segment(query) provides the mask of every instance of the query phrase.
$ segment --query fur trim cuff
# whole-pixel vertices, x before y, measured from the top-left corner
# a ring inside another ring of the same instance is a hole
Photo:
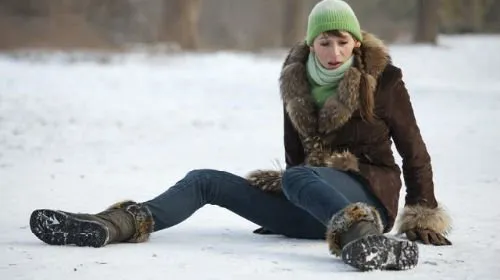
[[[397,224],[398,233],[400,234],[412,229],[427,229],[443,235],[447,235],[451,230],[452,219],[443,207],[442,205],[438,205],[435,209],[419,205],[412,205],[410,206],[405,206],[402,214],[399,218]]]
[[[347,151],[340,153],[333,153],[328,157],[325,158],[325,166],[338,169],[344,171],[359,171],[358,159],[355,155]]]
[[[340,236],[344,233],[354,224],[361,221],[374,222],[379,232],[383,233],[383,226],[382,221],[378,212],[375,208],[364,203],[358,202],[349,205],[332,216],[332,217],[327,227],[326,241],[327,240],[330,252],[335,255],[340,256],[342,250],[340,242]]]
[[[150,234],[154,229],[154,220],[151,212],[145,205],[139,204],[135,202],[130,200],[119,202],[112,205],[107,209],[123,209],[132,215],[134,219],[135,225],[135,234],[126,242],[136,243],[146,242],[149,238]]]
[[[282,171],[270,170],[257,170],[252,172],[247,176],[247,180],[248,180],[250,184],[265,191],[272,192],[279,192],[282,190],[281,183],[282,175]]]

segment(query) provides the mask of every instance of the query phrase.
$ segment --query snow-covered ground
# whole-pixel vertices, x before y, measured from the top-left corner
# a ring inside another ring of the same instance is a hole
[[[204,207],[184,223],[153,235],[149,243],[111,245],[100,249],[50,246],[41,243],[30,231],[28,224],[31,211],[36,208],[55,208],[81,212],[96,212],[118,200],[129,198],[141,201],[163,192],[191,169],[208,168],[228,170],[243,175],[254,168],[276,167],[276,160],[283,164],[281,108],[277,80],[284,55],[258,55],[235,53],[193,54],[149,57],[142,55],[121,55],[105,64],[88,61],[67,62],[67,56],[45,56],[40,60],[15,59],[5,55],[0,58],[0,193],[2,210],[0,214],[0,279],[261,279],[397,279],[500,279],[500,208],[496,205],[500,196],[500,69],[500,37],[468,36],[442,38],[440,47],[418,46],[391,46],[394,62],[402,67],[420,125],[433,160],[437,198],[451,211],[455,226],[450,238],[455,244],[450,247],[421,246],[420,265],[409,272],[385,272],[357,273],[329,254],[325,242],[287,239],[277,236],[258,236],[250,233],[256,226],[223,209],[213,206]]]

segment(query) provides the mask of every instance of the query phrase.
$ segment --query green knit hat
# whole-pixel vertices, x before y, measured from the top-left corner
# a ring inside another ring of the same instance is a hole
[[[322,33],[331,30],[338,30],[350,32],[357,40],[362,41],[362,36],[359,22],[353,10],[346,2],[339,0],[323,0],[316,4],[309,15],[306,40],[308,45],[312,45],[315,38]]]

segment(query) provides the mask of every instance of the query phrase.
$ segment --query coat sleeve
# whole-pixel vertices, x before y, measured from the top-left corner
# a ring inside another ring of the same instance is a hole
[[[390,96],[391,101],[389,105],[390,113],[388,120],[392,138],[398,152],[401,156],[402,162],[403,175],[406,187],[406,204],[409,205],[419,204],[434,208],[437,204],[434,193],[433,174],[430,157],[418,126],[408,92],[401,77],[401,71],[399,70],[397,82],[394,85],[393,90]]]
[[[406,187],[405,207],[398,220],[397,230],[401,233],[416,229],[427,229],[444,235],[448,234],[451,229],[451,218],[448,214],[443,205],[439,204],[436,200],[434,192],[433,173],[431,163],[431,159],[417,123],[409,94],[402,79],[402,75],[400,70],[398,70],[398,76],[391,92],[389,106],[389,115],[388,120],[391,133],[395,146],[402,158],[402,163],[403,175]]]
[[[284,111],[284,141],[285,155],[286,169],[295,166],[303,164],[305,159],[304,151],[302,143],[299,134],[296,129],[295,129],[285,108],[284,107],[283,113]]]

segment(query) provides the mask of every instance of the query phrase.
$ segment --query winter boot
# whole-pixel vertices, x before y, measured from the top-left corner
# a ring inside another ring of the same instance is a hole
[[[373,207],[363,203],[354,203],[341,210],[332,217],[328,226],[327,235],[327,240],[329,247],[331,253],[341,257],[345,263],[362,271],[377,270],[405,270],[410,269],[416,266],[418,262],[418,249],[417,244],[406,240],[401,240],[383,235],[383,227],[381,219],[377,210]]]
[[[30,227],[32,232],[42,241],[51,245],[71,245],[95,247],[102,247],[110,243],[127,242],[143,242],[147,240],[153,229],[154,225],[152,214],[146,206],[130,201],[124,201],[113,205],[104,211],[94,215],[93,214],[71,213],[57,210],[39,209],[32,212],[30,220]]]

